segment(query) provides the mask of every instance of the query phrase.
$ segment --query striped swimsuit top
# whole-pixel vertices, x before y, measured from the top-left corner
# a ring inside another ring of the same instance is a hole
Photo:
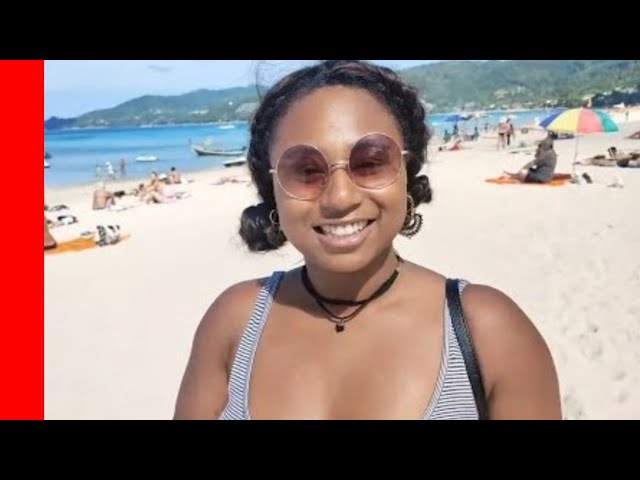
[[[429,404],[424,413],[422,419],[441,420],[477,420],[479,415],[464,360],[452,323],[449,307],[445,298],[444,320],[444,338],[442,351],[441,364],[435,389]],[[248,406],[251,375],[255,354],[265,325],[268,318],[271,305],[276,292],[285,272],[274,272],[261,289],[247,326],[242,336],[232,365],[228,387],[228,398],[227,403],[218,420],[251,420]],[[464,289],[466,283],[461,281],[459,285],[460,293]]]

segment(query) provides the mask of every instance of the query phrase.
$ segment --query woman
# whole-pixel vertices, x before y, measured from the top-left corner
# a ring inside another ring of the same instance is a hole
[[[498,141],[497,148],[498,150],[502,149],[506,149],[507,143],[507,135],[510,129],[506,122],[500,122],[498,125]]]
[[[508,176],[514,179],[517,179],[525,183],[547,183],[553,180],[557,163],[557,155],[553,147],[553,140],[549,136],[540,142],[536,151],[534,159],[521,167],[517,173],[503,172]]]
[[[428,178],[420,174],[428,139],[424,110],[414,90],[403,83],[391,70],[357,61],[328,61],[292,73],[268,90],[252,122],[248,162],[262,202],[243,211],[239,233],[252,251],[275,250],[289,240],[305,258],[304,267],[231,286],[214,301],[198,327],[177,401],[174,419],[298,419],[561,418],[556,372],[546,344],[525,314],[504,294],[487,286],[459,284],[463,291],[461,304],[470,336],[460,332],[456,305],[455,286],[441,275],[398,257],[392,243],[398,233],[411,236],[419,231],[423,219],[414,209],[432,199]],[[445,302],[445,283],[452,302]]]

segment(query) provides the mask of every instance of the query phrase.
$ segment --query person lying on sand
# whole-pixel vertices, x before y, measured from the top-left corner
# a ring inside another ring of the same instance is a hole
[[[606,157],[605,155],[595,155],[595,156],[584,159],[573,164],[578,165],[599,166],[602,167],[617,167],[616,161]]]
[[[145,187],[144,183],[140,183],[137,187],[133,188],[129,193],[128,191],[128,195],[135,196],[140,196],[144,191],[145,193]]]
[[[640,165],[640,152],[635,151],[628,153],[618,150],[614,145],[607,150],[611,159],[620,167],[636,167]]]
[[[534,160],[526,164],[516,173],[503,172],[508,176],[519,180],[526,183],[547,183],[553,179],[557,162],[557,155],[553,148],[553,141],[550,137],[546,137],[538,146]]]
[[[148,188],[141,198],[142,201],[146,203],[170,203],[182,198],[186,193],[183,191],[178,191],[176,186],[169,184],[169,178],[164,173],[158,177],[156,182],[152,190]]]
[[[143,191],[140,197],[140,200],[145,203],[170,203],[176,200],[175,196],[170,194],[164,190],[165,185],[161,182],[159,182],[151,189],[147,188],[146,191]]]
[[[156,191],[159,180],[158,174],[154,170],[150,175],[150,179],[149,184],[140,183],[137,188],[134,188],[131,193],[138,196],[139,200],[145,203],[150,203],[149,198],[153,196],[152,194]]]
[[[635,151],[628,153],[623,152],[615,147],[610,147],[607,151],[609,155],[608,159],[605,155],[597,155],[574,163],[580,165],[586,165],[606,167],[636,167],[640,165],[640,152]]]
[[[462,139],[459,137],[454,137],[456,138],[452,146],[441,146],[437,149],[440,151],[455,151],[465,149],[462,145]]]

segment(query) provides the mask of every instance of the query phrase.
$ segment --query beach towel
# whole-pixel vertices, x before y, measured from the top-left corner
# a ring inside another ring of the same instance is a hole
[[[81,251],[99,247],[94,236],[90,237],[81,237],[68,241],[60,242],[53,248],[45,249],[45,255]],[[121,235],[119,238],[118,243],[129,238],[130,235]]]
[[[512,178],[504,176],[494,178],[490,178],[485,180],[487,183],[491,183],[503,185],[513,185],[517,184],[522,185],[549,186],[561,186],[567,184],[571,179],[571,174],[555,174],[553,179],[549,182],[545,183],[535,183],[523,182],[517,179]]]
[[[45,255],[76,251],[80,251],[96,247],[97,246],[95,241],[93,237],[89,238],[77,238],[69,241],[63,242],[59,242],[54,248],[46,249],[44,250]]]

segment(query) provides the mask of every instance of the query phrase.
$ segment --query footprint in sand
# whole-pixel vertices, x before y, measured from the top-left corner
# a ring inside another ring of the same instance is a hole
[[[578,346],[582,354],[588,359],[593,360],[601,357],[603,353],[603,344],[598,338],[593,335],[583,334],[578,335]]]
[[[574,393],[570,393],[563,396],[563,418],[567,420],[580,420],[585,418],[585,414],[584,409],[581,402],[577,400]]]
[[[622,404],[626,402],[629,396],[629,394],[627,391],[623,390],[624,391],[620,391],[616,396],[616,401],[618,404]]]
[[[617,382],[624,380],[626,377],[626,373],[624,370],[620,369],[619,369],[615,371],[613,375],[613,380]]]

